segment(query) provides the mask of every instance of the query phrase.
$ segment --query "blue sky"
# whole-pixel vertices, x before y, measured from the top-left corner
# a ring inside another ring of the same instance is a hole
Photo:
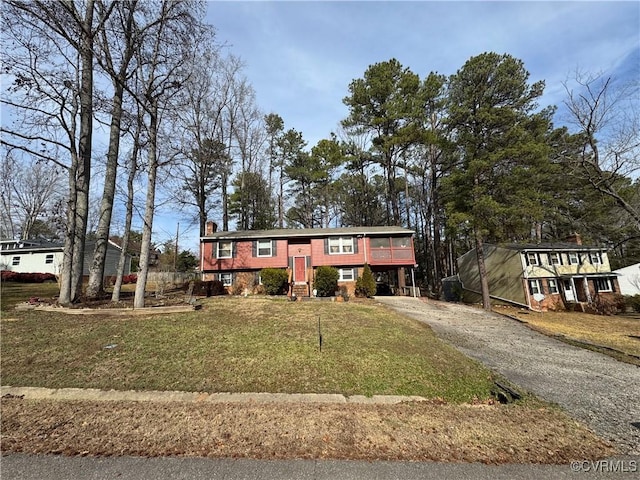
[[[510,54],[524,61],[531,81],[546,80],[546,92],[540,104],[561,104],[565,92],[562,83],[576,68],[615,74],[621,69],[639,76],[640,52],[640,2],[464,2],[460,1],[294,2],[233,2],[211,1],[208,5],[207,21],[217,28],[218,41],[227,43],[231,52],[244,60],[246,76],[255,88],[259,106],[266,112],[278,113],[285,120],[285,127],[300,130],[311,146],[337,129],[339,122],[348,115],[342,100],[348,93],[348,85],[354,78],[361,78],[369,65],[395,58],[423,78],[432,71],[448,75],[453,74],[472,56],[488,51]]]
[[[306,2],[211,1],[207,3],[208,11],[206,21],[216,27],[218,41],[228,44],[229,51],[242,59],[246,65],[244,72],[256,91],[258,105],[265,113],[274,112],[284,118],[286,128],[294,128],[302,133],[310,147],[336,130],[348,112],[341,100],[348,94],[348,85],[354,78],[361,78],[369,65],[395,58],[422,78],[432,71],[447,75],[454,74],[471,57],[487,51],[510,54],[522,60],[530,74],[530,81],[546,80],[546,89],[540,105],[561,105],[566,93],[562,84],[577,69],[625,77],[640,77],[640,2],[524,2],[450,1]],[[183,244],[185,248],[197,249],[197,232],[192,228]]]

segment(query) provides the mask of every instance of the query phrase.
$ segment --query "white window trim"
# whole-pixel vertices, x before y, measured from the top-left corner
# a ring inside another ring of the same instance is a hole
[[[550,252],[548,256],[548,258],[550,265],[561,265],[561,254],[557,252]]]
[[[222,259],[227,258],[232,258],[233,252],[233,242],[231,241],[225,241],[223,242],[221,241],[217,243],[216,256],[216,258]],[[227,249],[222,249],[220,248],[222,244],[229,244],[229,248]],[[222,256],[220,253],[222,251],[226,251],[228,250],[229,251],[229,255]]]
[[[591,252],[590,251],[589,256],[590,263],[594,265],[598,265],[602,264],[602,261],[601,256],[599,252]]]
[[[581,263],[579,254],[576,252],[571,252],[567,254],[568,258],[568,264],[571,265],[578,265]],[[575,256],[576,260],[577,261],[573,261],[572,259],[572,256]]]
[[[550,294],[558,294],[559,292],[559,288],[558,281],[555,279],[548,279],[547,281],[548,289]],[[554,285],[555,291],[552,290],[552,284]]]
[[[15,256],[13,257],[12,258],[12,266],[18,266],[20,265],[21,257],[19,256]]]
[[[527,261],[528,265],[534,266],[538,266],[541,264],[538,260],[538,254],[535,252],[527,252]]]
[[[53,264],[54,262],[54,254],[47,254],[45,257],[45,264]]]
[[[257,240],[256,247],[256,253],[257,257],[262,257],[264,258],[273,256],[273,242],[270,240]],[[264,244],[268,243],[268,247],[269,252],[268,254],[260,254],[260,250],[262,249],[266,249],[267,247],[259,245],[262,243]]]
[[[223,286],[227,287],[232,286],[233,282],[233,274],[229,272],[230,273],[220,273],[219,276],[219,280],[222,282]],[[228,283],[225,282],[227,281],[222,278],[228,278]]]
[[[542,294],[542,287],[541,283],[539,279],[529,279],[528,282],[529,293],[532,295],[538,294]],[[535,285],[535,289],[533,288]]]
[[[354,246],[354,237],[329,237],[328,242],[328,251],[330,255],[353,254],[355,249]],[[336,247],[335,243],[337,240],[338,246],[338,251],[332,253],[332,247]],[[345,247],[350,247],[350,251],[345,251]]]
[[[355,273],[355,269],[351,268],[346,268],[342,269],[339,269],[339,275],[340,273],[339,280],[341,282],[346,282],[355,281],[356,276]],[[351,278],[345,278],[344,275],[345,272],[351,272]]]

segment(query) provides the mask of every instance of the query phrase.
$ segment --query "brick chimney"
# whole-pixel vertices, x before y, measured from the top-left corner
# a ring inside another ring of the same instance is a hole
[[[577,233],[573,233],[566,238],[566,241],[569,243],[573,243],[578,245],[582,245],[581,235]]]
[[[217,225],[215,222],[211,221],[207,221],[206,224],[205,234],[207,235],[211,235],[217,232]]]

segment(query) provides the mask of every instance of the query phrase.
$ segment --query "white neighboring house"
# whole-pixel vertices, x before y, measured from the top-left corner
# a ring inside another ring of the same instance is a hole
[[[63,259],[63,245],[36,241],[6,240],[0,240],[0,270],[7,270],[22,273],[51,273],[57,276],[61,270]],[[109,241],[105,263],[105,277],[116,275],[121,249],[117,244]],[[88,276],[90,263],[92,260],[95,242],[87,240],[85,247],[83,274]],[[131,258],[128,254],[124,271],[125,276],[130,274]]]
[[[640,294],[640,262],[632,265],[613,271],[618,274],[618,280],[620,288],[620,293],[623,295],[635,295]]]

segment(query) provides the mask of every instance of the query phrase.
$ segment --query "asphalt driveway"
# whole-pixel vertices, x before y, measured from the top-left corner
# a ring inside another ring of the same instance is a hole
[[[378,301],[408,316],[430,325],[438,337],[448,342],[468,356],[478,360],[522,389],[530,392],[542,399],[559,405],[575,418],[585,424],[600,436],[618,447],[623,454],[640,455],[640,367],[623,363],[604,355],[569,345],[536,332],[514,320],[469,306],[408,297],[375,297]]]

